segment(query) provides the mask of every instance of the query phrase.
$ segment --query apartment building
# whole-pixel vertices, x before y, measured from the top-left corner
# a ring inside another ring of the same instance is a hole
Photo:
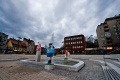
[[[23,39],[23,43],[25,43],[27,47],[27,53],[30,54],[28,53],[33,54],[34,53],[35,47],[35,42],[32,40],[25,38]]]
[[[85,50],[85,39],[84,35],[75,35],[73,36],[68,36],[64,38],[64,50],[67,50],[71,52],[72,53],[83,53],[81,52]]]
[[[26,52],[27,48],[26,50],[26,44],[19,40],[13,39],[15,38],[10,38],[9,40],[8,38],[7,47],[8,54],[9,52],[16,53],[26,53],[27,51]]]
[[[8,35],[4,33],[0,32],[0,53],[5,53],[6,49],[6,45],[8,37]]]
[[[103,48],[101,47],[116,47],[120,46],[120,15],[118,15],[113,17],[107,18],[106,18],[104,22],[97,26],[97,27],[96,31],[99,45],[99,47]]]

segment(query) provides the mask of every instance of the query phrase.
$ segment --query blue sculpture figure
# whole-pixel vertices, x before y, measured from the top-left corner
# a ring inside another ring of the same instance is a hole
[[[49,47],[46,48],[47,52],[48,62],[47,64],[51,64],[51,61],[53,56],[55,52],[54,49],[54,45],[53,47],[52,43],[49,43]]]

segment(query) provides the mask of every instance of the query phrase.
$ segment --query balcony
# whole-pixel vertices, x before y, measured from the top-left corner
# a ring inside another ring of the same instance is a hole
[[[104,30],[109,30],[109,28],[104,28]]]
[[[109,32],[109,29],[104,29],[105,32]]]
[[[106,42],[107,44],[112,43],[112,40],[106,40]]]
[[[108,26],[107,23],[104,23],[103,26]]]
[[[105,32],[105,36],[107,39],[111,37],[111,33],[109,32]]]
[[[103,26],[104,28],[108,28],[108,26]]]
[[[107,42],[107,46],[112,46],[112,42]]]

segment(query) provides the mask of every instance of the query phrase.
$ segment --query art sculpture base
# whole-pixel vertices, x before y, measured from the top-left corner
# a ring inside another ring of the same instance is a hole
[[[36,62],[40,62],[41,58],[41,49],[40,51],[36,51]]]
[[[54,69],[55,68],[54,64],[46,64],[45,67],[45,69],[50,70]]]

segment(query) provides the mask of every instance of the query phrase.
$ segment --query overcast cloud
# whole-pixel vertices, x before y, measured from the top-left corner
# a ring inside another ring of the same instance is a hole
[[[86,36],[92,35],[96,36],[96,28],[100,23],[104,22],[105,18],[115,16],[116,14],[120,14],[120,0],[0,0],[0,31],[1,31],[9,35],[9,37],[13,37],[17,39],[17,37],[21,36],[23,38],[29,38],[35,41],[35,43],[40,42],[42,45],[43,46],[48,43],[51,42],[51,37],[54,32],[54,41],[55,47],[59,47],[62,46],[62,41],[63,41],[65,36],[69,36],[74,35],[83,34]]]

